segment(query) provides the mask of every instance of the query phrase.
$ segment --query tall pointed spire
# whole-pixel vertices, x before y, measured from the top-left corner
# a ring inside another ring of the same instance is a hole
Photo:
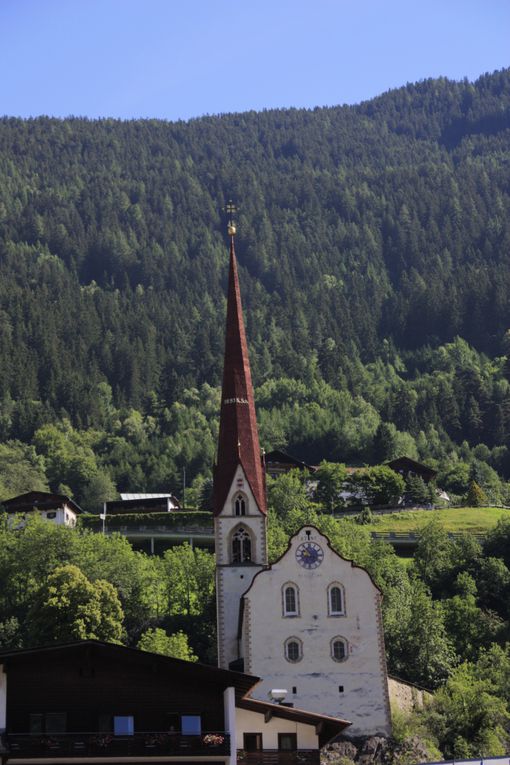
[[[221,512],[232,484],[237,466],[241,465],[260,512],[266,514],[265,478],[261,459],[252,383],[245,329],[244,324],[234,244],[235,225],[229,220],[230,248],[230,259],[224,364],[217,463],[214,472],[214,514],[217,515]]]

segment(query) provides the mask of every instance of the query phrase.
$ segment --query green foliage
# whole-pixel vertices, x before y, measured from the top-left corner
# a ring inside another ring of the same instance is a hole
[[[375,463],[400,455],[435,461],[447,490],[460,495],[468,491],[464,475],[447,475],[454,461],[470,469],[475,460],[508,480],[510,417],[506,297],[510,284],[506,254],[510,240],[510,197],[508,189],[506,110],[510,100],[509,70],[470,83],[433,80],[403,88],[356,107],[226,115],[170,125],[156,120],[116,122],[70,119],[0,120],[0,201],[3,237],[0,246],[0,444],[33,443],[44,464],[32,475],[29,488],[65,484],[89,511],[115,490],[177,490],[186,467],[188,483],[209,476],[216,443],[227,259],[219,212],[224,188],[232,188],[231,167],[236,167],[236,189],[243,197],[238,239],[241,278],[263,446],[286,448],[314,465],[321,461]],[[475,479],[492,502],[510,498],[498,476],[487,472]],[[27,485],[22,471],[2,493],[15,494]]]
[[[384,604],[384,614],[385,636],[391,670],[399,677],[403,677],[428,688],[436,688],[448,677],[457,662],[457,658],[452,641],[447,632],[441,605],[433,601],[430,594],[421,582],[412,582],[404,578],[387,592]]]
[[[474,579],[465,572],[458,575],[455,584],[458,593],[443,601],[445,627],[451,638],[457,655],[465,659],[474,660],[478,657],[481,647],[487,647],[492,643],[496,641],[502,632],[503,622],[494,613],[485,611],[477,605],[477,588]]]
[[[124,615],[123,630],[129,643],[152,621],[163,614],[166,607],[166,584],[161,575],[161,564],[158,558],[149,558],[133,551],[127,540],[119,536],[109,537],[53,525],[34,516],[19,530],[9,529],[6,523],[0,530],[0,574],[3,584],[0,593],[0,622],[14,616],[20,625],[15,639],[22,645],[32,645],[39,642],[34,635],[30,614],[36,601],[41,605],[40,589],[56,569],[69,564],[79,569],[84,577],[93,585],[99,580],[105,580],[113,586],[119,597]]]
[[[213,555],[199,548],[193,548],[187,543],[165,551],[163,558],[163,570],[167,572],[167,579],[168,585],[167,594],[170,614],[198,615],[206,615],[214,603],[215,587],[215,564]]]
[[[501,517],[494,528],[489,531],[484,542],[484,550],[487,556],[502,560],[507,568],[510,568],[510,518]]]
[[[292,511],[306,512],[314,509],[310,500],[309,493],[305,484],[305,477],[301,471],[296,469],[282,474],[275,479],[267,476],[267,486],[268,508],[281,518],[286,519]]]
[[[29,491],[46,491],[48,487],[45,473],[44,460],[36,452],[33,446],[26,445],[18,441],[11,441],[6,443],[0,443],[0,498],[5,499]]]
[[[409,475],[405,482],[405,493],[406,499],[416,504],[423,505],[434,502],[435,498],[433,488],[427,485],[421,476],[415,475]]]
[[[53,642],[69,642],[74,640],[95,639],[111,642],[121,642],[123,614],[121,604],[115,588],[108,582],[101,579],[91,582],[76,565],[67,564],[54,569],[40,588],[28,615],[31,643],[45,644]]]
[[[476,482],[477,481],[472,480],[469,485],[468,492],[466,496],[466,502],[469,506],[478,507],[482,507],[487,504],[487,498],[485,494],[481,488]]]
[[[199,658],[194,655],[189,645],[187,635],[181,631],[169,635],[161,628],[150,628],[141,635],[137,647],[141,650],[152,652],[192,662],[196,662]]]
[[[362,510],[355,518],[356,522],[361,525],[366,525],[370,524],[373,520],[373,515],[369,507],[365,506]]]
[[[444,529],[439,519],[435,518],[421,529],[419,541],[414,557],[414,564],[422,580],[434,590],[439,591],[445,581],[449,579],[454,563],[454,555],[455,545]]]
[[[117,529],[121,527],[134,527],[143,526],[148,527],[183,528],[204,528],[212,530],[212,517],[210,511],[178,511],[174,512],[108,514],[106,520],[107,529]],[[79,525],[87,529],[95,529],[102,528],[103,520],[96,514],[81,514],[78,521]]]
[[[506,730],[510,717],[503,699],[497,697],[489,683],[479,677],[476,666],[465,663],[456,669],[443,687],[436,692],[433,702],[426,708],[424,715],[427,725],[434,734],[441,750],[446,758],[460,759],[503,755],[506,751],[508,740]]]
[[[347,472],[344,465],[322,461],[314,475],[314,479],[317,483],[314,495],[315,501],[322,505],[325,511],[332,513],[341,507],[343,503],[340,496],[347,478]]]
[[[349,476],[348,483],[349,488],[352,493],[362,498],[365,503],[370,505],[393,504],[397,503],[403,492],[405,484],[402,476],[386,466],[376,466],[371,468],[361,469],[353,473]]]

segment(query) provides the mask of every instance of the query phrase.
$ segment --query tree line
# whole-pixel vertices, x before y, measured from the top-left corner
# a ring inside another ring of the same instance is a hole
[[[510,653],[510,522],[501,519],[482,545],[469,535],[451,540],[436,518],[422,530],[414,560],[405,566],[388,544],[373,541],[365,527],[354,519],[340,519],[318,511],[300,475],[296,471],[272,481],[269,488],[269,560],[275,560],[287,549],[288,538],[304,524],[314,524],[329,537],[335,550],[368,570],[383,594],[382,608],[389,673],[433,691],[432,701],[408,720],[396,715],[396,737],[406,741],[418,732],[425,741],[430,755],[460,758],[504,753],[508,744]],[[169,549],[160,558],[134,551],[128,541],[119,535],[106,536],[81,529],[59,527],[35,517],[16,529],[0,514],[0,575],[4,584],[0,592],[0,646],[15,648],[88,638],[112,641],[183,658],[214,664],[216,660],[214,554],[185,544]]]
[[[504,70],[469,83],[436,79],[398,89],[359,106],[225,115],[177,123],[152,120],[0,119],[0,441],[10,462],[14,450],[39,471],[45,484],[65,483],[79,501],[90,502],[110,488],[173,488],[184,465],[191,477],[206,476],[213,458],[216,410],[209,409],[220,383],[227,264],[221,207],[230,196],[240,204],[237,247],[251,356],[265,448],[285,447],[304,459],[377,463],[398,452],[429,460],[484,464],[506,480],[510,475],[507,447],[510,425],[508,313],[510,189],[508,174],[510,70]],[[51,428],[63,433],[65,443],[82,442],[89,462],[56,476],[44,442]]]

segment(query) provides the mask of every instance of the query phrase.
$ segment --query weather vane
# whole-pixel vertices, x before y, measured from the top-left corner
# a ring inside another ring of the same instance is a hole
[[[234,218],[235,215],[238,210],[237,206],[230,199],[223,209],[227,214],[228,218],[227,225],[227,231],[229,236],[233,237],[236,233],[236,224]]]

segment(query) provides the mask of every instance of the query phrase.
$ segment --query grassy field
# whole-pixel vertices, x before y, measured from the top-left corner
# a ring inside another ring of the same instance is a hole
[[[465,507],[461,508],[448,508],[434,511],[420,510],[407,510],[386,515],[374,516],[374,520],[370,525],[366,526],[370,531],[383,533],[392,532],[408,533],[415,532],[434,519],[438,519],[446,530],[450,532],[468,532],[478,534],[483,534],[493,527],[501,517],[510,519],[510,510],[498,508],[480,508]]]

